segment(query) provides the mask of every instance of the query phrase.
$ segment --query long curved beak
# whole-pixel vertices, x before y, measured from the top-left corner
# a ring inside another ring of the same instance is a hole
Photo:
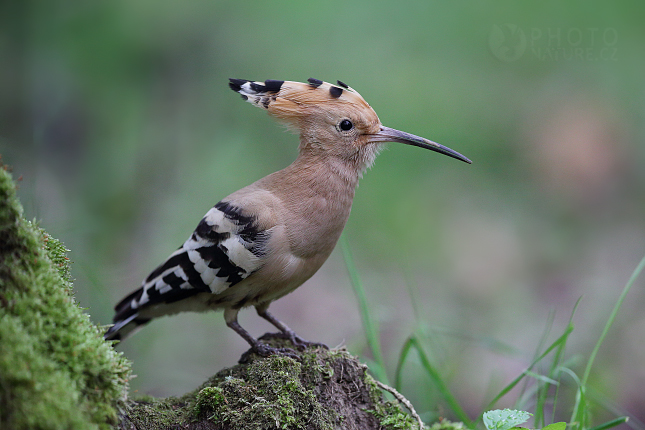
[[[447,147],[419,136],[387,127],[381,125],[381,130],[377,133],[370,136],[370,142],[397,142],[428,149],[471,164],[471,160],[457,152]]]

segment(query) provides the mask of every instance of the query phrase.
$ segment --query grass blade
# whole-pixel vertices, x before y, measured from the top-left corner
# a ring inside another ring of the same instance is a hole
[[[600,347],[613,323],[626,296],[645,266],[645,258],[644,256],[632,274],[629,280],[625,286],[616,304],[613,309],[601,335],[594,348],[589,358],[582,380],[582,385],[585,386],[587,381],[594,361]]]
[[[629,421],[629,417],[627,416],[623,416],[612,420],[611,420],[600,425],[594,427],[588,430],[606,430],[627,422]]]
[[[423,368],[434,383],[442,397],[459,420],[460,420],[469,428],[474,428],[474,423],[462,408],[443,380],[439,372],[431,363],[426,353],[417,337],[413,335],[406,342],[402,350],[397,368],[397,381],[400,385],[400,375],[405,359],[412,348],[416,349],[420,359]]]
[[[559,370],[563,359],[566,346],[566,340],[558,345],[554,354],[548,374],[550,378],[555,379],[555,393],[553,397],[552,412],[551,422],[554,422],[558,395],[560,387],[559,383],[561,378],[561,371]],[[544,416],[544,410],[549,392],[550,386],[543,384],[539,384],[540,389],[538,391],[535,416],[535,423],[536,428],[543,427],[546,423]],[[570,316],[568,326],[573,328],[573,319],[576,311],[583,297],[580,297],[576,302]]]
[[[584,429],[588,427],[589,418],[588,413],[588,403],[586,393],[588,377],[600,347],[614,322],[623,302],[639,275],[645,267],[645,257],[643,257],[623,289],[607,321],[603,330],[590,355],[576,396],[576,401],[573,410],[570,425],[572,429]]]
[[[570,323],[562,335],[551,344],[541,355],[534,359],[530,365],[515,379],[504,388],[500,392],[488,405],[487,410],[491,409],[496,403],[516,386],[527,374],[533,367],[553,350],[561,345],[566,344],[568,337],[573,330],[573,325]]]
[[[411,336],[406,341],[401,349],[395,373],[395,388],[397,391],[401,391],[402,381],[402,372],[404,364],[407,358],[407,356],[414,344]]]
[[[370,312],[364,288],[354,262],[349,245],[343,233],[340,239],[341,247],[347,269],[354,292],[358,301],[363,325],[367,340],[370,349],[374,360],[377,365],[373,370],[379,380],[389,385],[384,360],[382,353],[377,325],[372,318]]]

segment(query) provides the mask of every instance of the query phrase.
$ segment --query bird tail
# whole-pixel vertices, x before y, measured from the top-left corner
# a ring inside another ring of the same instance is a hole
[[[138,319],[138,312],[125,319],[116,321],[113,324],[104,335],[104,340],[123,340],[131,335],[151,320],[147,319]]]
[[[139,309],[137,304],[143,293],[144,289],[142,287],[126,297],[115,306],[115,315],[113,320],[113,324],[107,331],[104,336],[104,340],[122,340],[131,335],[152,319],[150,318],[142,317],[138,311]]]

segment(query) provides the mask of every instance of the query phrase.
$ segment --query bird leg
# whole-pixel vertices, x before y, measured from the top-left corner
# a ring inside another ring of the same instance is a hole
[[[265,319],[281,331],[284,337],[289,339],[298,349],[302,351],[308,347],[321,347],[325,349],[329,349],[325,344],[316,342],[307,341],[299,336],[285,324],[272,315],[267,309],[269,305],[260,305],[255,307],[259,316]]]
[[[252,350],[261,356],[266,357],[276,354],[286,356],[300,361],[301,359],[293,349],[287,348],[278,348],[272,347],[256,339],[238,323],[237,318],[238,309],[226,309],[224,315],[227,326],[231,328],[250,344]]]

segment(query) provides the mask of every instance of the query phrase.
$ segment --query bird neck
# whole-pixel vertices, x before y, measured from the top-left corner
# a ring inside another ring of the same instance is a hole
[[[300,135],[299,155],[293,164],[298,168],[319,170],[327,175],[332,174],[346,182],[350,186],[355,187],[365,171],[371,167],[376,157],[382,148],[384,144],[380,143],[373,143],[356,147],[348,147],[346,143],[338,142],[333,145],[325,144],[320,142],[305,133]]]
[[[324,187],[334,192],[334,189],[342,188],[346,190],[352,190],[352,194],[358,183],[361,173],[353,161],[345,159],[336,155],[327,153],[317,153],[307,150],[301,150],[297,158],[289,167],[290,169],[305,181],[309,183],[308,185],[314,188]]]

